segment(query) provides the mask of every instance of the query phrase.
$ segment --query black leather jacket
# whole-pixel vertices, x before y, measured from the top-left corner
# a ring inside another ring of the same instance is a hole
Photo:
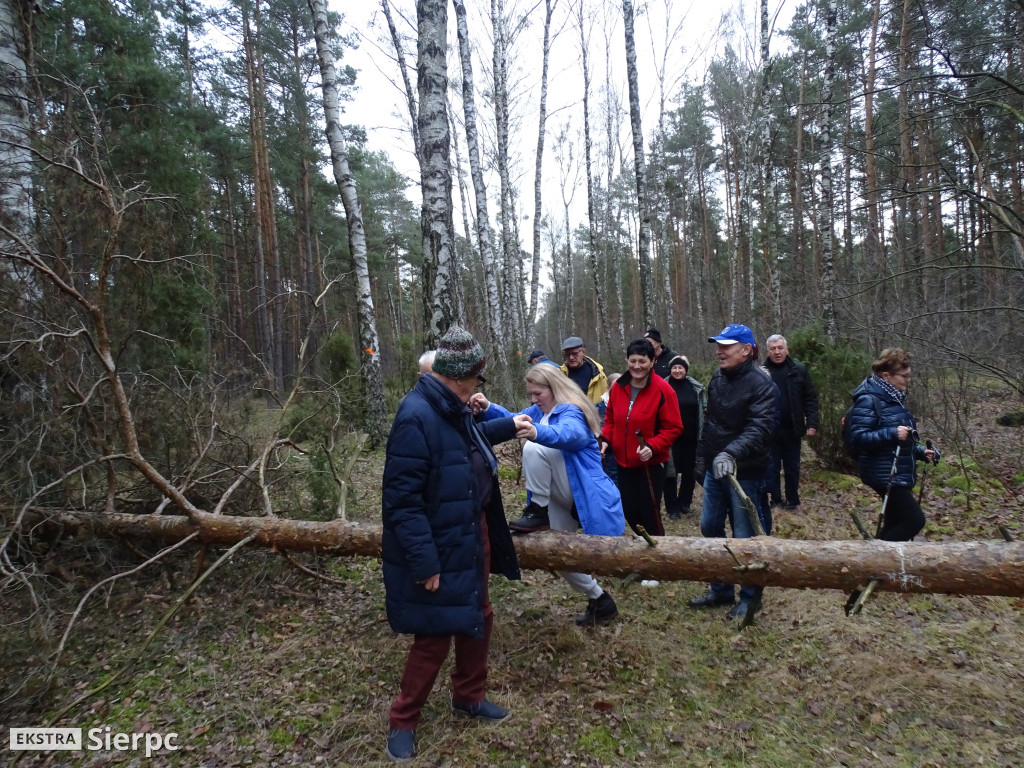
[[[770,438],[776,423],[776,404],[775,387],[769,375],[752,359],[731,369],[715,371],[708,386],[707,411],[698,449],[698,456],[704,458],[705,466],[709,467],[717,454],[724,451],[736,460],[738,478],[754,478],[762,476],[767,468]]]

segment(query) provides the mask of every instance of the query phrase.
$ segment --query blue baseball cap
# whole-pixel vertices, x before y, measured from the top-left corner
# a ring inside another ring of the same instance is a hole
[[[756,342],[754,334],[751,329],[744,325],[738,324],[727,325],[717,336],[708,337],[708,342],[724,344],[729,345],[737,343],[744,343],[749,344],[756,348]]]

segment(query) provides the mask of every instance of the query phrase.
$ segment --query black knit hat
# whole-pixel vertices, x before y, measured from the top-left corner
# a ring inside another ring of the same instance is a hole
[[[662,343],[662,338],[659,330],[655,328],[650,328],[644,335],[644,337],[649,339],[653,342]]]
[[[486,366],[486,360],[483,350],[470,333],[457,325],[453,325],[440,340],[432,369],[434,373],[455,380],[469,379],[482,375]]]

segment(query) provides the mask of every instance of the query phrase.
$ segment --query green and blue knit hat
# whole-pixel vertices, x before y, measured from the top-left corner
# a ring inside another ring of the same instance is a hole
[[[486,358],[481,347],[469,332],[457,325],[452,325],[440,340],[432,369],[434,373],[454,380],[470,379],[482,375],[486,366]]]

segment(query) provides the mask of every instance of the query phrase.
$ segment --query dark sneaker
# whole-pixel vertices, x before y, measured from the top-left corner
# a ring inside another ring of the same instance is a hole
[[[576,624],[579,626],[591,626],[609,621],[617,617],[618,614],[615,602],[607,592],[603,592],[598,598],[589,600],[586,611],[576,617]]]
[[[400,762],[410,760],[416,755],[416,745],[415,730],[395,729],[393,728],[388,731],[386,751],[388,757],[395,762]]]
[[[526,533],[550,529],[550,525],[547,506],[541,506],[531,502],[524,511],[524,514],[517,520],[509,523],[509,528],[514,531]]]
[[[493,703],[485,698],[479,702],[472,704],[463,704],[452,701],[452,707],[455,712],[460,715],[490,722],[497,722],[505,719],[509,714],[508,710]]]
[[[735,601],[734,597],[721,595],[710,590],[703,595],[693,598],[688,601],[689,607],[698,608],[712,607],[724,605],[732,605]]]

